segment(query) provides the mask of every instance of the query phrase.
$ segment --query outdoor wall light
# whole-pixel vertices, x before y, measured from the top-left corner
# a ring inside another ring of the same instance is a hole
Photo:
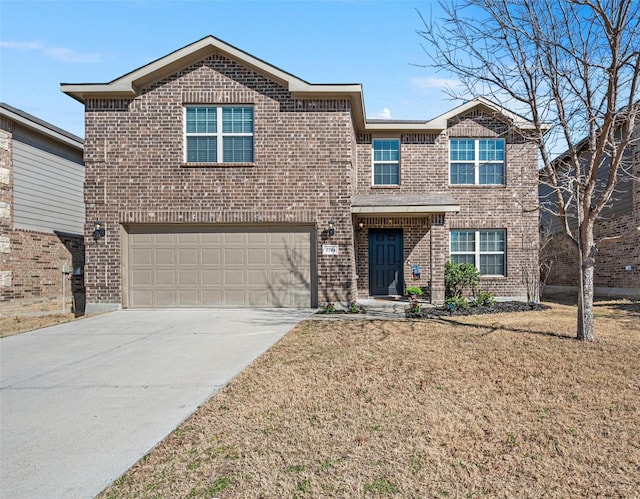
[[[336,231],[335,229],[333,220],[330,220],[329,223],[328,234],[330,237],[334,236]]]
[[[96,220],[94,223],[94,227],[93,236],[94,241],[98,241],[101,238],[105,236],[105,228],[103,227],[102,226],[101,222]]]
[[[358,223],[358,228],[359,230],[363,230],[365,225],[364,222],[360,221]]]

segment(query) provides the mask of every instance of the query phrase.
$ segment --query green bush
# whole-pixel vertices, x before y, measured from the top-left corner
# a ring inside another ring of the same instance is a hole
[[[470,308],[470,304],[466,297],[462,296],[457,296],[449,298],[445,301],[445,308],[451,311],[460,309],[462,310],[466,310]]]
[[[334,304],[335,303],[329,302],[324,305],[322,313],[330,314],[336,312],[336,308]]]
[[[407,287],[405,293],[410,296],[414,295],[418,297],[423,295],[423,291],[420,287],[415,286],[411,287]]]
[[[495,306],[496,302],[495,298],[493,294],[487,291],[480,291],[477,295],[474,303],[478,306],[484,306],[491,307]]]
[[[473,264],[467,263],[458,264],[448,260],[445,267],[445,298],[462,297],[465,288],[470,288],[474,293],[480,281],[480,273]]]

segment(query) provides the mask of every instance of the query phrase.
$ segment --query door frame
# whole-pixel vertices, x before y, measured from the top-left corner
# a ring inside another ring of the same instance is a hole
[[[404,234],[402,228],[371,228],[369,230],[367,242],[368,242],[368,258],[369,280],[369,296],[391,296],[387,293],[383,295],[375,295],[372,293],[373,287],[373,283],[375,262],[373,250],[376,235],[382,233],[390,234],[391,233],[395,233],[398,237],[398,248],[400,259],[396,264],[397,274],[396,290],[398,295],[402,295],[404,291],[404,277],[403,273],[404,249],[404,242],[403,238]]]

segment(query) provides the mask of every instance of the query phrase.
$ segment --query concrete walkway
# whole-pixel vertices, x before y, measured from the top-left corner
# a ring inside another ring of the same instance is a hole
[[[120,311],[0,339],[0,498],[92,498],[130,467],[245,367],[269,348],[297,323],[310,315],[312,310],[206,310]]]

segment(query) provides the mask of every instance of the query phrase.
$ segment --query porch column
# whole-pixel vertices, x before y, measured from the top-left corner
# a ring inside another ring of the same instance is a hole
[[[444,214],[432,216],[430,233],[431,237],[431,303],[436,304],[443,304],[445,299],[444,271],[446,262],[448,258],[448,252],[449,248],[448,241],[448,231],[446,227]]]

